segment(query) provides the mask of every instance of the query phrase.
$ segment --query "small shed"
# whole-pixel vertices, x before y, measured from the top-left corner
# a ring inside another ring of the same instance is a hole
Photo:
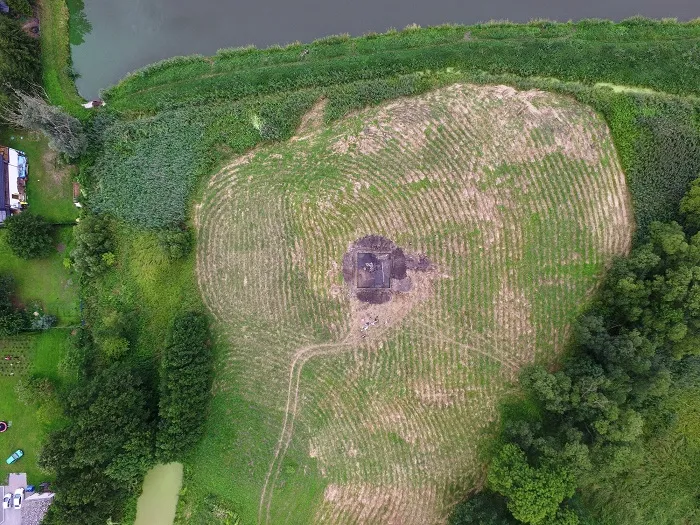
[[[8,5],[8,4],[1,0],[0,1],[0,13],[7,14],[9,13],[10,9]]]

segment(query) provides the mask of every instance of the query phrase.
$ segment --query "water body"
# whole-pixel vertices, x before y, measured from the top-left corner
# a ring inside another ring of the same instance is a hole
[[[137,502],[137,515],[134,525],[172,525],[175,515],[179,492],[181,488],[183,475],[183,465],[179,463],[171,463],[166,465],[156,465],[146,474],[143,486],[143,491]]]
[[[85,98],[95,98],[101,89],[115,83],[127,73],[150,63],[173,56],[197,53],[211,55],[221,48],[253,44],[260,47],[297,41],[307,42],[326,35],[344,33],[359,35],[371,31],[382,32],[392,27],[399,29],[413,23],[425,26],[451,22],[468,24],[497,19],[525,22],[534,18],[545,18],[562,21],[593,17],[620,20],[637,14],[655,18],[670,17],[686,20],[700,16],[699,0],[488,0],[299,0],[84,0],[84,18],[76,17],[78,32],[93,27],[88,34],[74,34],[71,41],[82,44],[73,46],[74,68],[81,75],[77,82],[78,89]],[[67,0],[74,12],[79,11],[83,0]]]

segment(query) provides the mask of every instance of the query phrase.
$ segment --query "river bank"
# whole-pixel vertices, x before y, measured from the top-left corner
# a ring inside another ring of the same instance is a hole
[[[83,102],[77,91],[74,81],[69,74],[72,68],[71,52],[69,41],[69,29],[68,25],[69,15],[65,0],[41,0],[39,4],[42,73],[43,85],[51,103],[61,106],[71,113],[77,116],[84,116],[87,112],[80,106]]]

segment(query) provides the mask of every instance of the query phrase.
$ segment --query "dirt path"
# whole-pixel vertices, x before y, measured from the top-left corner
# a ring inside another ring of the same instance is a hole
[[[258,512],[258,523],[263,523],[263,507],[265,511],[264,523],[270,523],[270,511],[274,490],[274,485],[277,481],[283,460],[292,438],[295,419],[298,405],[300,376],[304,365],[310,358],[323,355],[330,355],[344,352],[351,348],[354,343],[349,334],[342,341],[329,343],[310,345],[297,349],[294,353],[289,373],[288,394],[281,433],[267,474],[263,485]]]
[[[358,345],[359,341],[349,333],[341,341],[309,345],[299,348],[294,352],[289,374],[288,393],[281,432],[263,486],[259,503],[258,514],[258,523],[268,525],[271,521],[271,507],[274,494],[274,486],[277,481],[285,455],[292,440],[299,399],[299,387],[302,370],[304,366],[311,358],[344,353]],[[426,323],[414,319],[415,323],[430,332],[429,338],[435,341],[449,342],[467,350],[493,360],[504,366],[511,372],[517,371],[522,365],[511,360],[493,355],[464,342],[457,341],[447,336],[439,329]],[[386,329],[376,335],[380,336],[390,330]]]

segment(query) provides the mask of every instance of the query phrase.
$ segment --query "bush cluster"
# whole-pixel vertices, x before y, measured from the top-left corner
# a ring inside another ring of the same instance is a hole
[[[6,242],[15,255],[24,259],[30,259],[45,256],[50,252],[53,244],[52,231],[52,226],[42,217],[27,211],[10,216],[4,223],[6,231]]]
[[[201,313],[190,312],[178,316],[174,321],[166,349],[161,359],[159,415],[159,423],[156,442],[158,459],[163,462],[182,460],[185,453],[189,451],[201,436],[206,418],[213,371],[207,318]]]
[[[43,522],[50,525],[89,525],[106,522],[115,515],[126,497],[139,486],[145,473],[153,465],[153,446],[152,415],[147,403],[151,394],[141,376],[134,370],[122,365],[115,365],[105,369],[86,382],[76,385],[63,400],[63,410],[70,424],[50,434],[40,455],[39,466],[56,474],[54,486],[56,498]]]
[[[15,335],[25,330],[29,329],[29,318],[24,310],[16,307],[12,300],[14,295],[15,289],[14,282],[12,278],[8,276],[0,276],[0,336],[6,336]]]

